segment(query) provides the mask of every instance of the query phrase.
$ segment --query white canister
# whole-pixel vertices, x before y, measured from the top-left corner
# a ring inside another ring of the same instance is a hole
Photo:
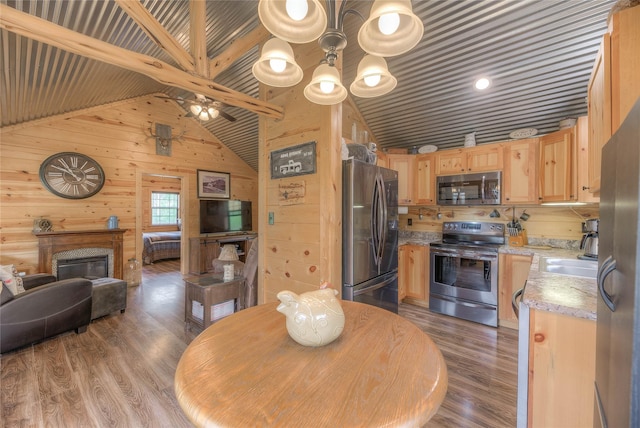
[[[234,274],[235,266],[232,264],[227,264],[223,266],[224,271],[223,276],[223,280],[226,281],[230,281],[234,279]]]

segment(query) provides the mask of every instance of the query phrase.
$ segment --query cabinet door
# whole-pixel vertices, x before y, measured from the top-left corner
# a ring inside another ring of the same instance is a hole
[[[540,137],[540,178],[539,197],[542,202],[565,202],[575,200],[576,198],[575,184],[573,178],[573,158],[572,154],[574,141],[573,128],[562,130]]]
[[[575,136],[576,143],[577,183],[577,199],[579,202],[592,203],[599,203],[599,192],[597,195],[590,191],[589,180],[589,159],[588,130],[588,116],[578,117]]]
[[[513,292],[523,287],[528,277],[531,266],[532,257],[527,255],[505,254],[499,254],[499,278],[498,282],[499,292],[499,322],[501,326],[518,329],[518,320],[512,308],[511,300]]]
[[[506,144],[504,148],[503,196],[504,194],[504,204],[538,204],[537,187],[538,176],[537,171],[538,155],[537,157],[538,139],[536,138],[521,140]]]
[[[435,163],[435,156],[431,154],[421,154],[416,156],[416,168],[415,181],[414,185],[415,195],[414,199],[418,205],[433,205],[436,203],[435,192],[435,173],[434,169]]]
[[[604,145],[612,135],[611,120],[611,75],[610,52],[610,35],[604,34],[602,42],[592,72],[588,87],[588,124],[589,128],[588,143],[589,147],[588,179],[589,192],[599,192],[601,175],[601,152]]]
[[[401,278],[403,283],[401,287],[404,288],[405,298],[411,298],[411,303],[417,303],[428,308],[429,284],[429,247],[425,245],[403,245],[404,254],[400,261],[400,266]]]
[[[401,302],[406,296],[406,285],[411,277],[411,264],[409,260],[410,252],[409,245],[402,245],[398,247],[398,267],[399,265],[398,273],[398,301]]]
[[[456,149],[454,150],[449,150],[437,154],[437,174],[443,175],[452,174],[457,174],[465,172],[467,168],[467,154],[461,149]]]
[[[388,154],[389,168],[398,171],[398,205],[414,205],[413,194],[415,156],[406,154]]]
[[[595,377],[595,355],[596,321],[539,310],[531,310],[529,332],[529,371],[528,406],[529,410],[527,426],[534,428],[559,427],[593,427],[593,381]]]
[[[491,144],[467,150],[467,172],[472,172],[495,171],[503,169],[503,152],[501,144]]]

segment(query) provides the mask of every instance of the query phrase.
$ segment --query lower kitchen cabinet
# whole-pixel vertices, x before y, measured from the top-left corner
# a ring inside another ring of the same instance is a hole
[[[510,328],[518,329],[518,319],[512,308],[511,300],[513,292],[523,287],[528,277],[532,261],[532,257],[528,255],[506,254],[499,254],[499,275],[498,279],[499,299],[498,305],[499,325]]]
[[[399,300],[428,308],[429,290],[429,245],[419,245],[407,244],[399,246]]]
[[[519,351],[519,394],[526,392],[526,403],[518,397],[518,427],[536,428],[571,427],[592,427],[594,412],[593,384],[595,377],[595,355],[596,321],[535,309],[528,309],[528,316],[523,317],[521,304],[521,321],[527,318],[528,326],[520,324],[520,332],[528,331],[528,349],[523,352]],[[523,372],[528,374],[528,383],[525,391],[520,391],[520,366],[524,362],[528,367],[521,368]]]

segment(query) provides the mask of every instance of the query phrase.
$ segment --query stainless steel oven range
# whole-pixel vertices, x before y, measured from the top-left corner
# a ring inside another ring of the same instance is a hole
[[[469,222],[443,222],[443,241],[430,243],[430,290],[429,307],[432,311],[496,327],[498,323],[498,248],[505,243],[504,225],[499,223]]]

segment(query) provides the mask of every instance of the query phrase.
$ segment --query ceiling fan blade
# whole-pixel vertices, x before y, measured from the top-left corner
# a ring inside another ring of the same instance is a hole
[[[221,110],[219,110],[219,115],[231,122],[235,122],[237,120],[236,118]]]

